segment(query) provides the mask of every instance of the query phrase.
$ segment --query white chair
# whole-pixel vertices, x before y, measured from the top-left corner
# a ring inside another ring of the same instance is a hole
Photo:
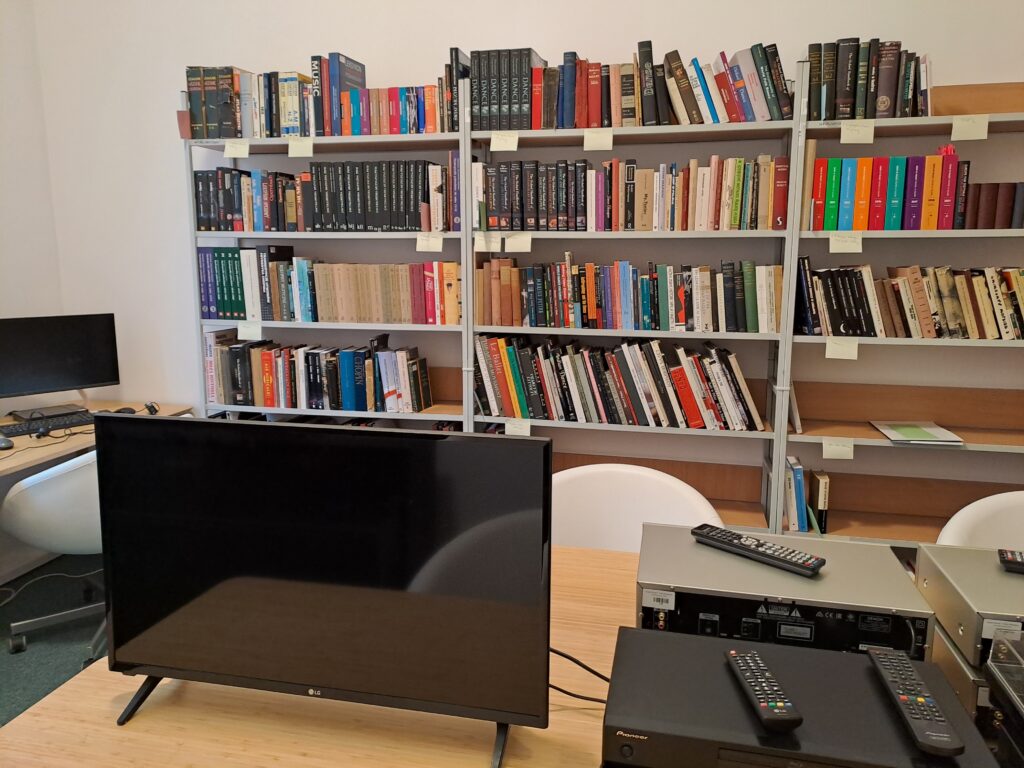
[[[963,508],[950,518],[941,531],[937,540],[937,544],[989,548],[1024,549],[1024,491],[1015,491],[993,495],[978,500]]]
[[[91,451],[19,481],[10,489],[0,508],[0,528],[29,545],[54,553],[75,555],[98,554],[102,551],[96,458],[96,451]],[[105,615],[104,602],[95,602],[84,606],[37,618],[11,623],[10,651],[17,652],[25,649],[24,633],[89,617]],[[102,624],[90,644],[90,659],[95,659],[102,649],[104,629]]]
[[[640,550],[643,522],[693,526],[706,523],[722,526],[722,520],[707,499],[689,485],[669,475],[647,467],[622,464],[593,464],[564,470],[553,475],[552,536],[553,544],[601,549],[636,552]]]

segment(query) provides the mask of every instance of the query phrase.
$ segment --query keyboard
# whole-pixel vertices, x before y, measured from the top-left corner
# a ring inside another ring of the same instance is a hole
[[[43,428],[52,432],[92,424],[94,420],[93,414],[87,411],[78,411],[72,413],[54,417],[35,419],[0,426],[0,435],[10,438],[32,434]]]

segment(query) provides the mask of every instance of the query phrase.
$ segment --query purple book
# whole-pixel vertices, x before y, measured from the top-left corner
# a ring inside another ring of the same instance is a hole
[[[453,232],[461,232],[461,187],[460,164],[460,156],[458,151],[451,151],[449,156],[451,171],[450,175],[452,187],[452,210],[451,215]]]
[[[593,207],[595,212],[595,231],[604,231],[604,212],[605,208],[604,203],[605,190],[603,169],[599,168],[595,176],[595,194]]]
[[[909,156],[907,160],[902,229],[907,230],[919,230],[921,226],[921,214],[923,194],[925,160],[925,156]]]
[[[371,113],[369,95],[369,90],[364,88],[358,89],[360,105],[360,129],[361,135],[371,135]]]

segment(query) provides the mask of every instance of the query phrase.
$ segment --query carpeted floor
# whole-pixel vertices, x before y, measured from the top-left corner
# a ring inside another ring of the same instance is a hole
[[[17,654],[8,654],[9,623],[83,606],[83,580],[54,576],[32,583],[0,609],[0,727],[5,724],[79,672],[88,654],[88,645],[100,622],[98,617],[60,626],[41,629],[29,634],[27,650]],[[83,574],[102,568],[102,555],[89,556],[62,556],[0,588],[0,604],[12,596],[8,588],[15,589],[42,575],[54,573]]]

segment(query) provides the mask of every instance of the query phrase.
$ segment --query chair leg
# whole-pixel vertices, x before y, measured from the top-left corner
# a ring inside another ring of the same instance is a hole
[[[89,605],[76,608],[49,615],[17,622],[12,622],[10,626],[10,635],[18,635],[44,628],[63,624],[85,618],[105,615],[105,603],[95,603]]]
[[[95,661],[101,658],[106,652],[107,647],[106,634],[107,621],[105,617],[88,645],[89,655],[83,663],[82,667],[83,669]]]

